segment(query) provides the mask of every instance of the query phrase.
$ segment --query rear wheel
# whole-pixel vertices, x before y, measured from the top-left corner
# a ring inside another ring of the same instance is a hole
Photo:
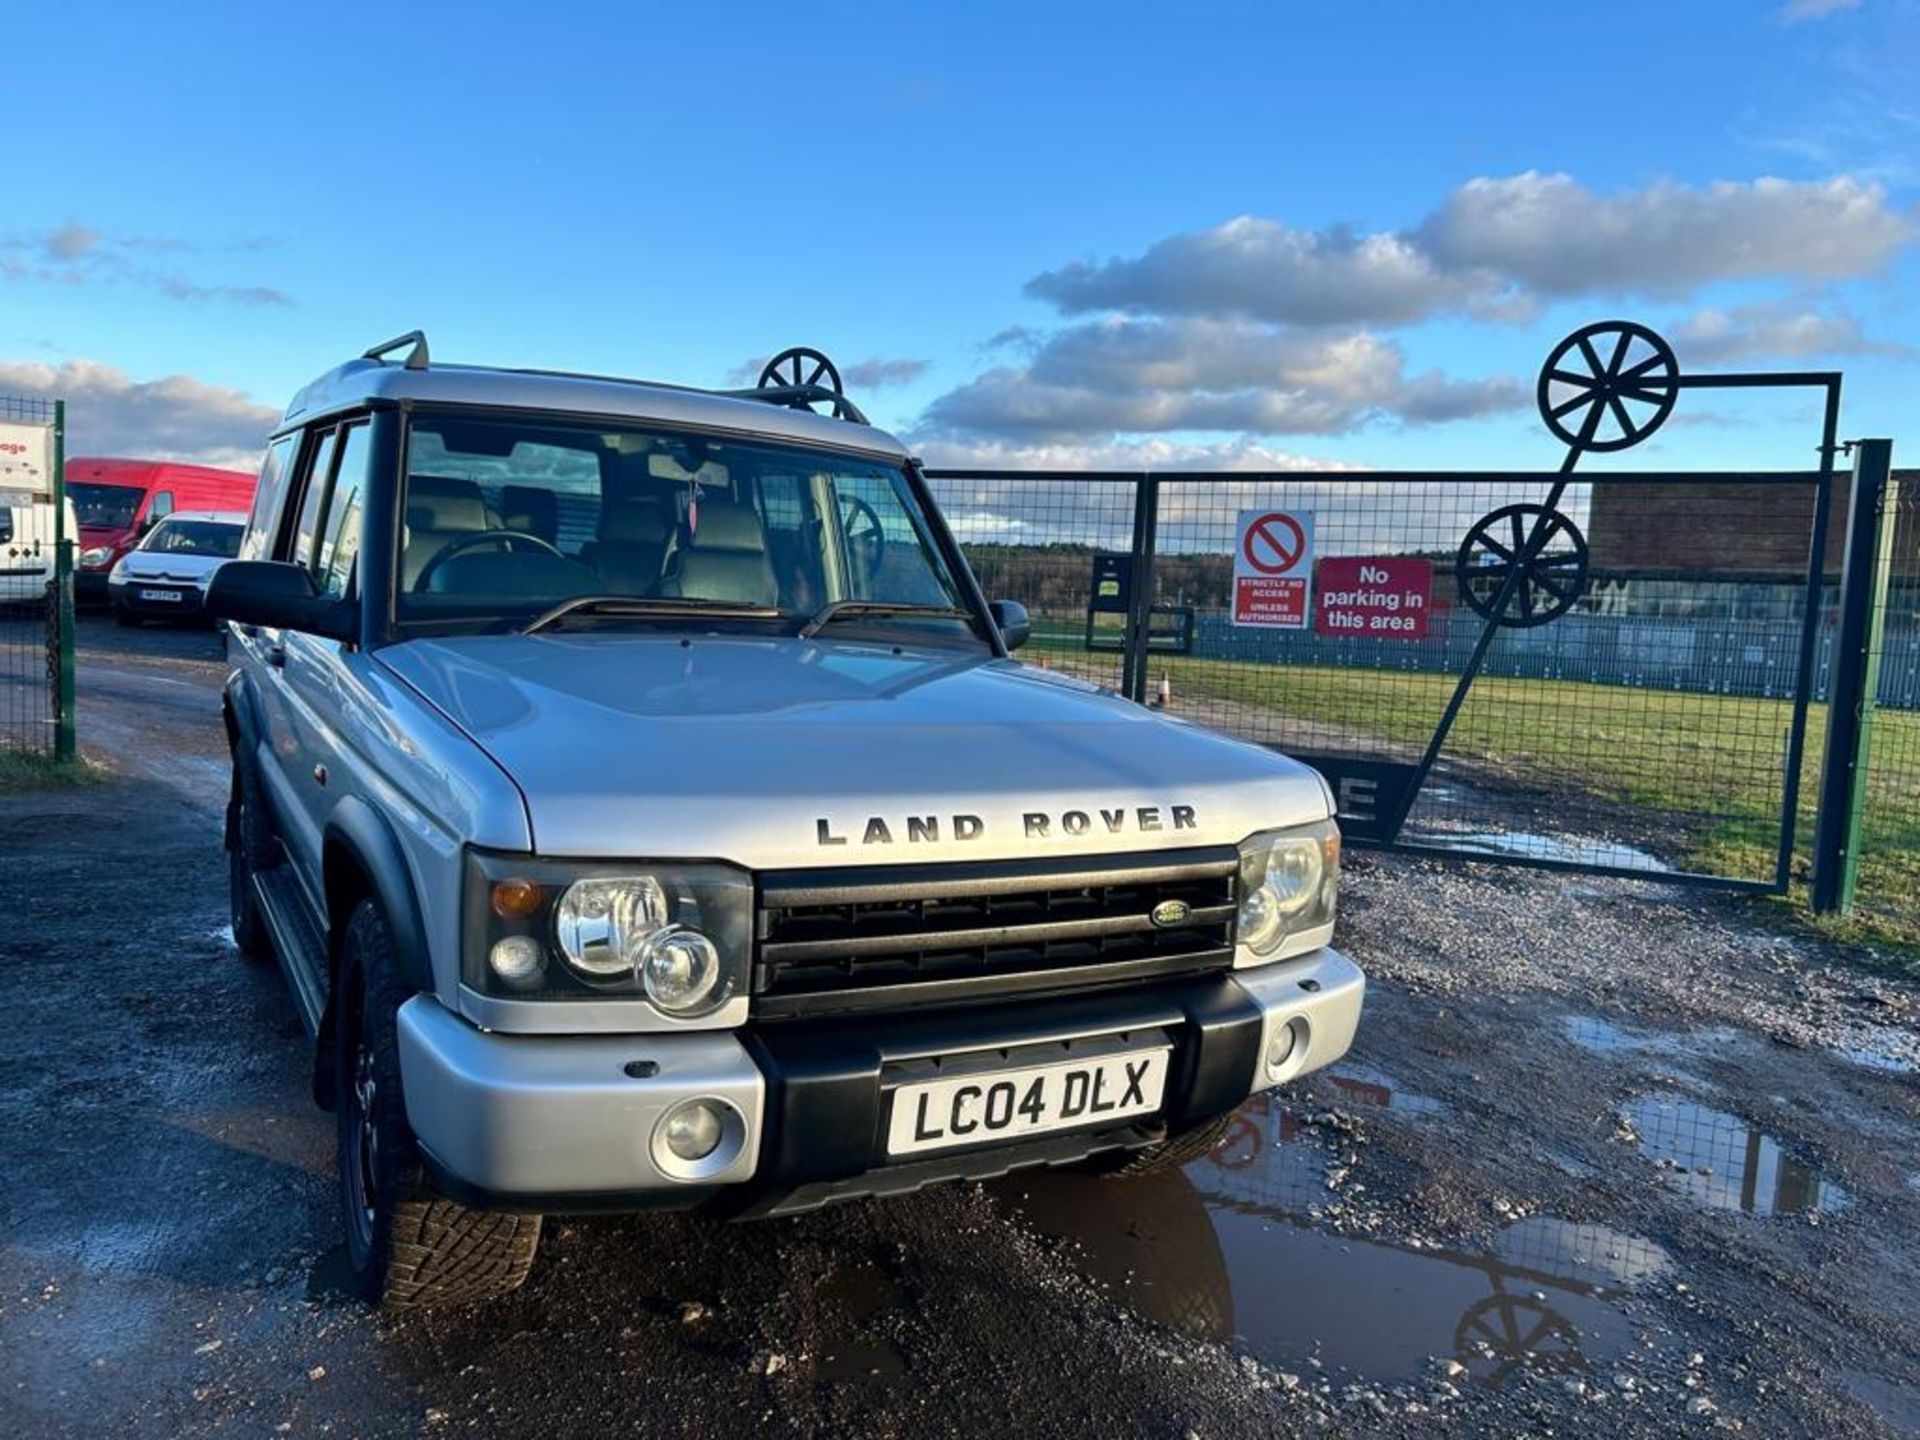
[[[1203,1159],[1214,1151],[1231,1127],[1237,1112],[1230,1112],[1214,1119],[1169,1135],[1166,1139],[1145,1148],[1093,1157],[1085,1167],[1106,1178],[1123,1179],[1162,1173]]]
[[[334,1024],[339,1173],[350,1270],[354,1287],[368,1301],[398,1308],[467,1303],[499,1297],[521,1286],[532,1267],[542,1217],[471,1210],[431,1191],[406,1115],[397,1047],[397,1012],[409,993],[398,981],[391,929],[373,901],[362,901],[353,911],[342,943]]]

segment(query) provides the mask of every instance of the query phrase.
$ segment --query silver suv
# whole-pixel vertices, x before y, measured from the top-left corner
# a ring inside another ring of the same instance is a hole
[[[269,449],[241,554],[211,582],[208,608],[231,625],[234,668],[224,698],[234,777],[227,823],[234,938],[247,956],[277,955],[314,1042],[313,1095],[338,1117],[340,1183],[353,1276],[366,1297],[397,1305],[479,1299],[522,1283],[546,1212],[695,1207],[730,1217],[777,1214],[1040,1164],[1135,1174],[1204,1155],[1242,1099],[1340,1057],[1355,1033],[1365,980],[1331,942],[1340,850],[1326,788],[1312,771],[1260,748],[1148,713],[1092,686],[1009,658],[1028,636],[1022,607],[985,601],[913,458],[863,418],[815,351],[779,356],[755,391],[722,393],[585,376],[433,364],[417,332],[334,369],[298,393]]]

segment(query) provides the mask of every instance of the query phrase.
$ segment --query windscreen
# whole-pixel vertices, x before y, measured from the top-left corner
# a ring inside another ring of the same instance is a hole
[[[236,524],[212,521],[168,519],[151,531],[138,548],[146,552],[231,558],[237,556],[245,528]]]
[[[707,602],[774,612],[801,622],[831,602],[849,600],[960,609],[963,595],[932,539],[927,517],[902,466],[885,461],[802,447],[734,440],[655,429],[442,417],[417,414],[409,433],[398,612],[403,622],[512,623],[576,596],[607,596]],[[911,618],[907,622],[967,634],[966,621]]]
[[[88,482],[67,484],[66,492],[73,504],[79,524],[86,527],[123,530],[131,527],[145,492],[137,487]]]

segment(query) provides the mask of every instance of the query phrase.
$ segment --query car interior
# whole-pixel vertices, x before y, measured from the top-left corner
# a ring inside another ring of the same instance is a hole
[[[791,455],[732,445],[717,459],[707,448],[630,443],[639,437],[618,437],[629,442],[592,452],[535,444],[468,456],[449,443],[415,448],[416,463],[426,463],[408,476],[401,580],[408,607],[418,613],[469,611],[481,601],[517,605],[589,594],[715,600],[810,614],[828,598],[825,576],[835,545],[845,562],[850,595],[941,605],[954,603],[939,564],[893,487],[896,478],[884,468],[849,462],[847,474],[798,475]],[[831,546],[822,518],[837,500],[839,533]],[[884,511],[899,542],[890,557]]]

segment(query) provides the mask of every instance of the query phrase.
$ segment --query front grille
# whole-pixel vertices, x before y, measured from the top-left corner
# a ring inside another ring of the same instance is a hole
[[[1225,967],[1232,963],[1238,854],[1228,847],[1048,862],[988,862],[763,873],[753,988],[753,1013],[769,1019],[955,1003],[1018,993],[1054,992]],[[1171,900],[1187,906],[1185,919],[1156,925],[1152,913]]]

